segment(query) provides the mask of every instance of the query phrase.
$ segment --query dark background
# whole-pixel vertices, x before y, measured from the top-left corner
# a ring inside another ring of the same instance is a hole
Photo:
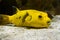
[[[34,9],[42,11],[47,11],[54,15],[60,15],[60,0],[0,0],[0,14],[3,14],[12,15],[16,13],[16,8],[12,7],[13,6],[14,6],[20,9],[20,10],[29,9]]]

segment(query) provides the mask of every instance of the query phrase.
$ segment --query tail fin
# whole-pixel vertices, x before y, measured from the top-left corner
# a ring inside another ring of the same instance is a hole
[[[0,25],[4,25],[9,24],[9,15],[0,14],[0,23],[1,21]]]

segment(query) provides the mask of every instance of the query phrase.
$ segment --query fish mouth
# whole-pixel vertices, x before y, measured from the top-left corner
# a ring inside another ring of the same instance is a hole
[[[51,22],[47,24],[48,25],[52,24],[51,23]]]

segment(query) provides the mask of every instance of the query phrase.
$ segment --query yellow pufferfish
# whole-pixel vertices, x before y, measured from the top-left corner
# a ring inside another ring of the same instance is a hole
[[[40,11],[36,10],[31,10],[33,9],[29,10],[21,10],[21,12],[18,8],[17,11],[17,13],[11,16],[7,16],[9,20],[6,21],[10,21],[7,23],[11,23],[18,27],[22,27],[20,26],[25,27],[31,27],[38,28],[42,28],[46,27],[47,28],[50,24],[51,19],[49,18],[47,13],[45,12]]]

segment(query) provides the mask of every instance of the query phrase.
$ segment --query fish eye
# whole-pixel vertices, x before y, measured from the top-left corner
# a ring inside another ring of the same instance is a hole
[[[42,16],[40,15],[37,17],[42,18]]]

